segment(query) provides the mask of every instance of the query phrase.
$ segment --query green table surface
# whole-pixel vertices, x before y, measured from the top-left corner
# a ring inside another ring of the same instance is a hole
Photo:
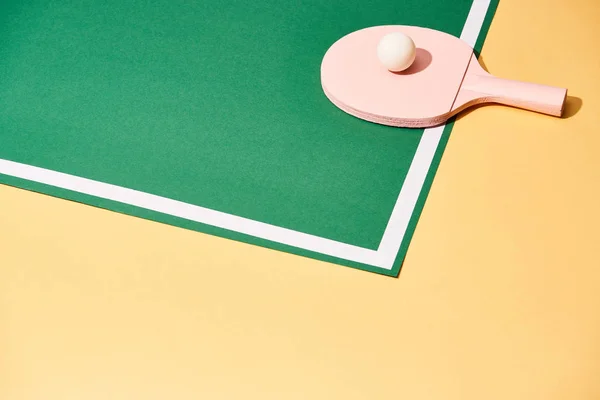
[[[239,1],[127,0],[121,1],[5,0],[0,5],[0,159],[119,186],[370,250],[377,250],[424,131],[379,126],[349,116],[332,105],[323,94],[320,82],[320,64],[327,47],[347,33],[373,25],[403,24],[425,26],[460,36],[474,0],[423,0]],[[450,124],[445,131],[394,265],[388,269],[336,257],[116,201],[21,178],[0,171],[0,182],[166,223],[390,275],[397,275],[450,130]],[[480,49],[496,5],[493,0],[475,48]]]

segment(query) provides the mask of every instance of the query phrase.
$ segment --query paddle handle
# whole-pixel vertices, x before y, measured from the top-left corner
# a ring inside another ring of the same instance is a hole
[[[568,89],[531,83],[499,78],[486,73],[469,76],[466,76],[463,84],[463,88],[479,94],[481,102],[494,102],[559,117],[562,116]]]

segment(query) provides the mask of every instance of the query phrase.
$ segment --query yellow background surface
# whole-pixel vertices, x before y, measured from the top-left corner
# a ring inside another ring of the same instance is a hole
[[[594,0],[501,0],[482,55],[487,68],[498,76],[568,87],[570,96],[566,119],[559,119],[499,106],[485,106],[457,121],[399,279],[390,278],[192,232],[0,185],[0,399],[312,399],[511,400],[600,399],[600,157],[600,3]]]

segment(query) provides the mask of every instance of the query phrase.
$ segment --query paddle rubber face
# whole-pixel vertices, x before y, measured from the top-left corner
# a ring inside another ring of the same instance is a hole
[[[431,126],[443,123],[450,117],[464,78],[473,54],[473,49],[463,41],[446,33],[421,27],[393,25],[371,27],[354,32],[341,38],[330,47],[324,56],[321,67],[321,78],[323,90],[330,101],[347,113],[365,120],[382,124],[401,127],[420,127]],[[388,70],[381,64],[377,56],[377,46],[382,37],[391,32],[401,32],[410,36],[415,43],[417,50],[415,61],[407,70],[395,73]]]

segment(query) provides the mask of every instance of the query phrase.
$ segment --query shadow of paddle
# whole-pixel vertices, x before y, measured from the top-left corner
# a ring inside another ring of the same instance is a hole
[[[482,68],[487,72],[489,72],[489,71],[486,65],[482,56],[478,55],[477,54],[477,58]]]
[[[567,96],[563,112],[562,119],[567,119],[572,117],[577,114],[582,107],[583,102],[581,98],[573,96]]]

